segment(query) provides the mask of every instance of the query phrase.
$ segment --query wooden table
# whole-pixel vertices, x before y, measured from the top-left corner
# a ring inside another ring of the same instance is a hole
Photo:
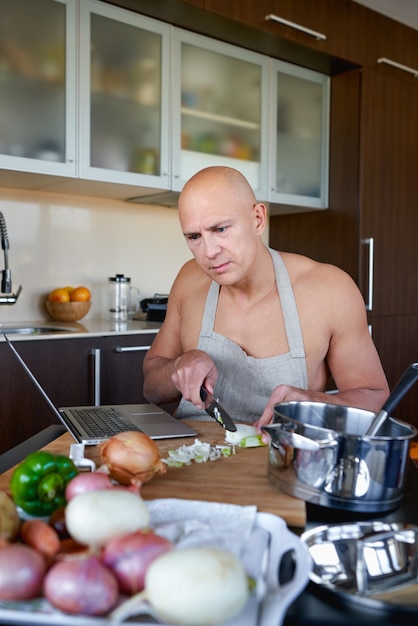
[[[204,463],[196,463],[178,468],[168,467],[165,475],[155,477],[142,487],[142,495],[146,500],[151,499],[172,497],[185,499],[223,502],[241,505],[256,505],[258,510],[273,513],[283,518],[290,527],[296,529],[306,527],[306,509],[304,501],[282,493],[270,482],[267,473],[267,462],[268,448],[236,448],[235,455]],[[224,443],[224,432],[216,423],[201,421],[189,422],[197,432],[199,440],[215,445]],[[55,454],[69,454],[70,445],[75,441],[67,432],[43,448]],[[169,450],[184,445],[189,445],[195,442],[193,438],[157,440],[163,459],[167,456]],[[100,462],[98,446],[85,447],[85,457],[93,459],[98,466]],[[0,476],[0,489],[7,491],[13,468]]]

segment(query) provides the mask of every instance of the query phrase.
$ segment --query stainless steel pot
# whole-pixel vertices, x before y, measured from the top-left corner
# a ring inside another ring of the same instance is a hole
[[[272,437],[269,449],[268,472],[270,479],[281,491],[319,505],[359,512],[383,512],[396,508],[402,499],[410,442],[417,434],[417,430],[412,426],[391,417],[387,418],[376,437],[363,435],[375,417],[375,413],[355,408],[324,403],[306,402],[285,402],[275,405],[273,423],[262,428]]]

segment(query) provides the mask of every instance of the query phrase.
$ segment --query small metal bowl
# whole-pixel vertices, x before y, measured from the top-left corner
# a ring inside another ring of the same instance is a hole
[[[335,593],[345,600],[373,608],[418,611],[418,526],[409,524],[374,522],[358,522],[340,525],[336,524],[317,527],[303,533],[301,539],[307,546],[313,561],[313,568],[310,576],[311,581]]]

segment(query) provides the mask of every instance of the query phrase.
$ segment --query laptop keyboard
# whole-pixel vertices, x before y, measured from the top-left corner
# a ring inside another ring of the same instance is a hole
[[[123,431],[134,430],[140,430],[133,424],[128,424],[121,419],[121,415],[117,410],[112,407],[90,407],[81,409],[72,409],[72,413],[76,415],[85,429],[89,437],[108,437]]]

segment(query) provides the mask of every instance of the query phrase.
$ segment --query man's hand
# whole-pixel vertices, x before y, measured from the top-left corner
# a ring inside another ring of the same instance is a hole
[[[274,413],[273,408],[277,403],[288,401],[312,401],[313,399],[312,394],[304,390],[286,385],[278,385],[273,391],[261,417],[253,424],[260,430],[261,427],[268,424],[272,421]]]
[[[204,384],[208,391],[213,393],[217,377],[217,371],[214,362],[208,354],[200,350],[192,350],[183,354],[175,359],[171,379],[173,383],[185,399],[193,403],[197,409],[204,409],[204,404],[200,396],[200,388]]]

